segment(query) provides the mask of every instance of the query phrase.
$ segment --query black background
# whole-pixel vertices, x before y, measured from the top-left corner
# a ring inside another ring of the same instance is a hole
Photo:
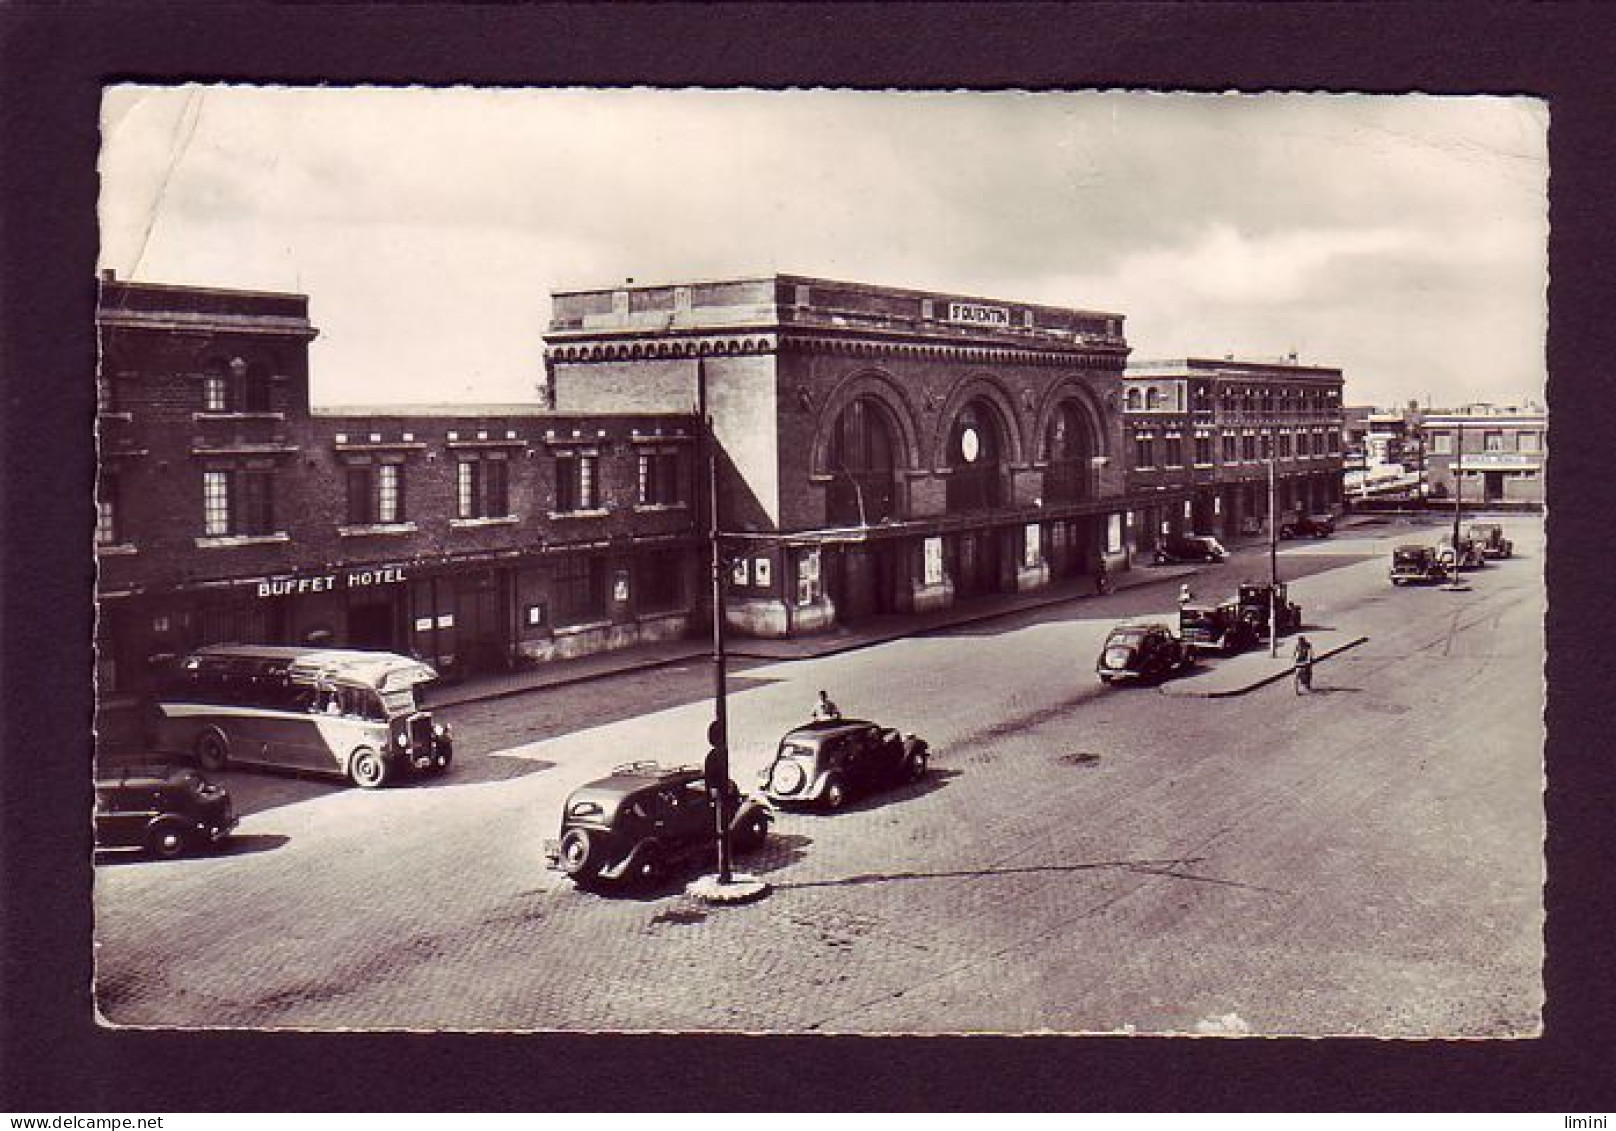
[[[1613,872],[1612,609],[1612,366],[1611,177],[1616,176],[1613,9],[1595,4],[1309,4],[613,6],[51,4],[0,6],[0,395],[4,395],[0,525],[3,728],[0,933],[0,1109],[15,1111],[572,1110],[1520,1110],[1608,1113],[1613,1104]],[[1493,1042],[1104,1038],[846,1038],[112,1031],[95,1027],[91,1010],[90,720],[92,716],[94,304],[99,89],[104,81],[320,83],[1090,89],[1269,90],[1535,94],[1551,99],[1550,535],[1547,1006],[1543,1039]]]

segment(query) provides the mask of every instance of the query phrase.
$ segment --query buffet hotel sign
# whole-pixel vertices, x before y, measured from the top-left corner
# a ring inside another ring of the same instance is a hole
[[[948,321],[980,326],[1008,328],[1011,323],[1010,314],[1007,308],[962,302],[950,302],[948,308]]]
[[[341,572],[309,576],[269,578],[254,581],[257,596],[261,598],[330,592],[340,589],[361,589],[380,585],[401,583],[407,580],[404,568],[399,566],[345,570]]]

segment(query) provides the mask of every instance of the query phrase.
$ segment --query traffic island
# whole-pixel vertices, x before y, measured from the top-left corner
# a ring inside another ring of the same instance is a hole
[[[691,882],[686,889],[687,895],[703,903],[722,905],[753,902],[767,895],[771,889],[768,883],[751,874],[736,872],[725,883],[718,874],[705,875]]]
[[[1219,698],[1240,695],[1289,677],[1293,674],[1294,664],[1291,654],[1297,634],[1281,637],[1279,656],[1270,656],[1266,647],[1229,657],[1202,657],[1190,673],[1164,683],[1158,690],[1165,695],[1186,697]],[[1367,642],[1368,635],[1351,635],[1330,630],[1306,629],[1298,635],[1307,635],[1314,646],[1314,665]]]

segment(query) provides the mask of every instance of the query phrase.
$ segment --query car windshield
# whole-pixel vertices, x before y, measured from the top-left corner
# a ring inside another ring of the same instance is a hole
[[[1213,623],[1217,618],[1216,610],[1208,608],[1192,607],[1183,608],[1181,615],[1181,622],[1187,625],[1203,626]]]
[[[779,754],[785,757],[812,757],[814,753],[814,747],[804,744],[787,740],[781,743]]]
[[[416,708],[413,684],[380,692],[381,701],[385,717],[413,713]]]
[[[1145,629],[1125,629],[1113,631],[1107,642],[1107,646],[1118,645],[1130,645],[1137,644],[1145,635]]]

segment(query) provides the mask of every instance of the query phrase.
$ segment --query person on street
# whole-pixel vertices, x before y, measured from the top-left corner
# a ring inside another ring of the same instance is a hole
[[[1193,599],[1194,595],[1188,583],[1181,583],[1178,600],[1181,607],[1188,605]]]
[[[1099,558],[1095,567],[1094,576],[1095,591],[1097,595],[1106,595],[1110,590],[1110,582],[1107,563],[1104,557]]]
[[[822,721],[837,720],[842,717],[839,709],[834,702],[829,699],[827,692],[821,689],[818,693],[818,698],[813,711],[813,721]]]
[[[1299,636],[1296,642],[1293,655],[1293,669],[1295,692],[1299,695],[1310,692],[1312,688],[1313,647],[1305,636]]]

